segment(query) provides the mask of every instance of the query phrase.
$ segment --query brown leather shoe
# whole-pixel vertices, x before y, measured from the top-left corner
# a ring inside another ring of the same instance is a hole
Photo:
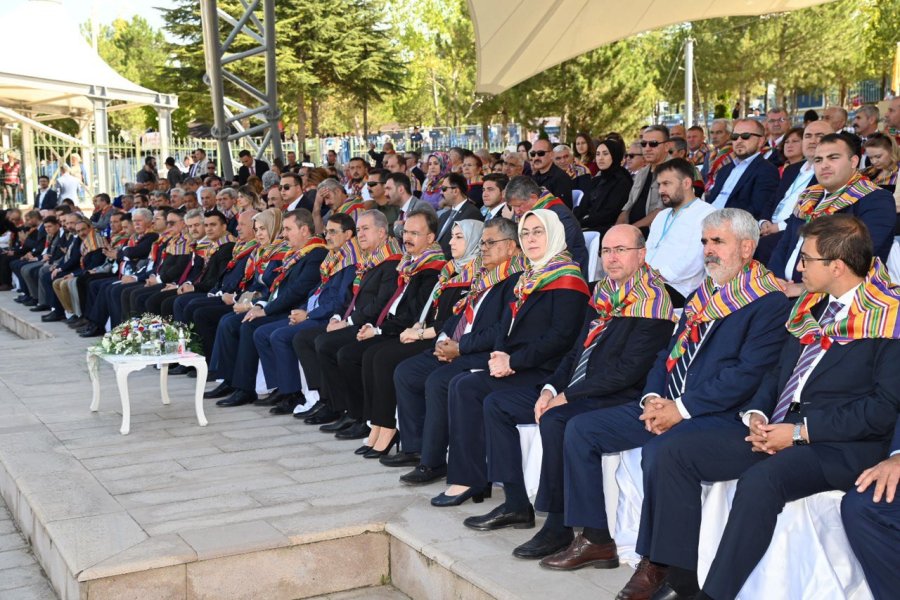
[[[573,541],[566,549],[544,558],[539,562],[542,567],[555,570],[574,570],[589,566],[597,568],[611,569],[620,566],[615,542],[604,544],[594,544],[587,540],[582,534],[578,534]]]
[[[639,563],[634,574],[626,585],[616,596],[616,600],[649,600],[653,595],[662,585],[666,576],[667,571],[667,567],[654,565],[645,556]]]

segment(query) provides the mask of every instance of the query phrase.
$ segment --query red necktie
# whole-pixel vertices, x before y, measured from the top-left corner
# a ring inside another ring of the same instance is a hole
[[[379,315],[375,326],[379,328],[388,315],[391,308],[394,303],[403,293],[408,284],[408,283],[399,284],[396,290]]]

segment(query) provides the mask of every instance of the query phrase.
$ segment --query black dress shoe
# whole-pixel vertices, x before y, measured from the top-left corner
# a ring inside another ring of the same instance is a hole
[[[38,302],[37,300],[32,298],[28,298],[21,303],[25,306],[32,307],[33,307],[37,306]]]
[[[14,302],[22,304],[23,303],[29,300],[31,298],[28,296],[23,294],[19,296],[14,299]]]
[[[65,320],[65,324],[71,326],[80,320],[80,317],[77,316],[73,314],[73,315],[66,319]]]
[[[197,377],[197,371],[195,367],[189,367],[187,372],[186,374],[188,378],[192,378],[196,379]],[[209,378],[207,378],[207,381],[209,381]]]
[[[296,408],[292,417],[303,420],[312,416],[324,408],[324,402],[318,401],[313,404],[307,403],[303,405],[303,409],[299,411]]]
[[[257,397],[255,392],[249,392],[242,390],[235,390],[230,396],[216,402],[216,405],[222,407],[233,407],[253,403]]]
[[[472,529],[483,531],[490,531],[510,527],[518,529],[525,529],[534,527],[535,523],[535,516],[533,508],[529,505],[526,511],[507,512],[504,503],[487,514],[480,516],[473,516],[464,520],[464,525]]]
[[[83,317],[77,317],[76,320],[70,323],[67,322],[67,326],[76,331],[89,323],[89,321]]]
[[[171,364],[169,370],[169,375],[186,375],[194,368],[179,364]]]
[[[79,333],[79,337],[86,338],[102,336],[106,332],[103,328],[98,326],[94,326]]]
[[[52,310],[51,312],[41,317],[41,322],[56,322],[65,320],[64,313],[56,311],[57,310]]]
[[[52,309],[51,308],[51,307],[47,305],[37,304],[30,309],[31,312],[44,312]]]
[[[350,427],[356,423],[356,420],[346,413],[344,413],[338,418],[321,426],[319,430],[326,433],[336,433],[344,430]],[[320,415],[316,415],[317,419]]]
[[[514,549],[512,553],[515,557],[525,559],[537,559],[552,555],[568,547],[574,539],[574,534],[572,530],[568,528],[561,532],[541,530],[533,537],[528,541]]]
[[[693,594],[688,595],[680,594],[671,587],[669,583],[665,583],[651,596],[651,600],[694,600],[696,596]]]
[[[485,498],[491,498],[491,487],[490,484],[485,488],[477,488],[471,487],[464,492],[453,496],[449,496],[442,492],[437,496],[431,499],[431,505],[437,507],[453,507],[461,505],[467,500],[472,499],[474,503],[482,503]]]
[[[305,424],[312,425],[320,425],[333,423],[341,418],[342,414],[338,411],[336,411],[327,406],[325,402],[320,402],[316,405],[320,407],[312,411],[306,416],[302,417]]]
[[[412,471],[400,477],[400,481],[405,484],[414,486],[425,485],[444,478],[447,473],[447,466],[443,465],[436,467],[431,467],[420,464]]]
[[[353,440],[367,438],[371,432],[370,428],[365,421],[360,420],[344,430],[338,431],[335,435],[336,439]]]
[[[254,403],[259,406],[274,406],[280,402],[284,395],[279,392],[276,387],[273,391],[268,394],[265,398],[260,398]]]
[[[417,453],[399,452],[393,455],[384,456],[379,459],[379,461],[382,465],[390,467],[398,467],[415,466],[419,464],[421,456]]]
[[[236,390],[226,382],[224,381],[212,390],[205,392],[203,396],[205,400],[206,399],[210,399],[221,398],[228,396]]]
[[[305,403],[305,398],[301,392],[294,393],[281,395],[281,398],[277,404],[270,409],[270,414],[277,415],[288,415],[293,414],[294,408],[299,405]]]

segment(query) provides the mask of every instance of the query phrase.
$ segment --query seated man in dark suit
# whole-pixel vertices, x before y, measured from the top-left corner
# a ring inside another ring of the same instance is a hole
[[[253,338],[254,331],[265,324],[285,319],[292,309],[304,305],[319,282],[319,268],[327,253],[326,246],[321,239],[314,236],[314,224],[312,216],[306,209],[297,209],[284,215],[282,234],[289,245],[289,251],[280,265],[270,286],[247,312],[228,315],[219,322],[216,334],[214,357],[218,372],[223,375],[225,385],[231,388],[231,395],[217,402],[218,406],[232,407],[254,402],[257,398],[256,389],[256,377],[259,357]],[[223,395],[226,390],[217,388],[206,396],[217,397]]]
[[[768,369],[773,365],[787,335],[783,326],[790,306],[773,274],[752,259],[758,238],[758,226],[751,214],[739,209],[720,209],[704,218],[702,232],[707,277],[695,293],[687,299],[683,315],[672,341],[660,354],[649,373],[642,397],[619,407],[603,409],[575,417],[568,423],[565,434],[565,521],[568,526],[584,526],[584,530],[567,549],[542,560],[541,565],[552,569],[569,570],[588,565],[614,569],[620,561],[606,521],[601,454],[648,446],[681,430],[694,434],[734,421],[736,411],[750,400]],[[646,597],[632,590],[645,577],[659,585],[663,572],[644,559],[621,597]]]
[[[318,396],[318,401],[306,411],[295,411],[296,418],[303,418],[306,424],[322,426],[325,431],[336,432],[350,427],[356,421],[346,412],[349,407],[330,393],[330,382],[323,377],[317,353],[318,346],[332,346],[337,349],[353,340],[361,326],[376,319],[397,288],[397,266],[402,258],[402,254],[395,240],[389,236],[387,219],[382,212],[373,209],[362,213],[357,221],[357,238],[362,254],[352,286],[352,294],[349,304],[343,312],[331,315],[327,324],[301,329],[292,340],[292,346],[303,370],[311,396]]]
[[[764,140],[765,130],[761,123],[752,119],[742,119],[735,122],[734,128],[731,138],[733,142],[733,161],[722,168],[716,176],[715,184],[705,199],[715,208],[738,208],[748,211],[758,220],[771,217],[774,207],[774,194],[778,186],[779,176],[777,168],[760,154],[759,150]]]
[[[898,490],[900,479],[900,419],[898,419],[889,449],[889,457],[873,467],[866,469],[854,483],[857,487],[848,491],[842,502],[841,509],[842,518],[849,541],[865,573],[868,585],[876,600],[888,600],[894,597],[900,588],[900,555],[896,552],[900,545],[900,504]]]
[[[250,176],[254,175],[261,179],[263,174],[269,170],[269,166],[266,162],[254,158],[249,150],[243,149],[238,156],[242,166],[238,169],[237,180],[240,185],[245,185]]]
[[[760,220],[760,243],[757,249],[756,259],[767,265],[772,254],[787,226],[788,220],[795,210],[800,196],[806,188],[817,184],[814,166],[815,150],[821,138],[833,132],[831,126],[825,121],[819,120],[809,123],[804,129],[802,139],[802,150],[805,160],[785,167],[778,187],[773,197],[774,203],[773,213]]]
[[[785,326],[790,334],[780,352],[776,368],[764,376],[742,414],[743,426],[730,414],[714,427],[685,431],[680,428],[646,447],[643,455],[644,499],[637,550],[656,564],[670,566],[660,597],[734,599],[769,546],[778,516],[786,503],[825,491],[850,489],[863,470],[876,464],[886,452],[900,403],[900,291],[889,279],[881,261],[873,262],[872,241],[862,221],[848,214],[820,218],[803,227],[800,264],[807,291],[795,304]],[[739,479],[725,529],[700,594],[696,574],[701,512],[701,483]]]
[[[448,320],[433,349],[407,359],[399,364],[394,373],[400,428],[401,453],[380,458],[381,464],[394,467],[415,466],[414,470],[400,477],[400,481],[409,485],[422,485],[446,476],[446,460],[448,441],[448,421],[447,398],[449,382],[457,375],[475,368],[485,368],[497,337],[503,312],[514,299],[513,290],[524,267],[524,261],[519,248],[516,224],[501,216],[485,222],[481,243],[481,267],[464,299],[454,310],[456,317]]]
[[[556,197],[546,189],[539,186],[530,178],[526,176],[516,176],[511,179],[505,189],[506,204],[513,209],[517,221],[526,213],[533,210],[546,209],[553,211],[562,223],[565,233],[566,248],[571,255],[575,262],[579,264],[583,275],[588,278],[587,270],[589,259],[583,233],[575,216],[560,198]]]
[[[880,188],[857,172],[859,150],[851,139],[839,134],[830,134],[821,138],[815,150],[815,173],[819,184],[807,188],[798,200],[795,214],[788,219],[786,228],[767,265],[779,278],[783,278],[783,284],[789,297],[797,297],[804,291],[801,272],[797,268],[802,241],[799,231],[804,224],[821,216],[839,213],[855,215],[865,223],[873,242],[874,253],[882,262],[886,262],[893,241],[896,212],[892,194]]]
[[[458,173],[450,173],[444,180],[442,186],[442,197],[440,206],[448,209],[439,217],[437,243],[442,247],[445,257],[450,257],[450,242],[453,226],[456,222],[468,219],[483,221],[484,218],[477,206],[467,197],[467,182],[465,177]]]
[[[484,409],[489,481],[503,483],[506,502],[486,515],[467,518],[464,525],[477,530],[491,530],[499,517],[505,513],[526,512],[531,508],[525,487],[517,425],[538,422],[543,450],[540,484],[535,508],[549,514],[544,526],[531,540],[512,551],[518,558],[542,558],[565,548],[573,541],[573,531],[563,525],[563,436],[567,422],[576,415],[633,401],[643,389],[647,374],[657,355],[669,343],[676,319],[673,305],[660,275],[645,262],[646,251],[643,236],[637,227],[623,224],[612,227],[603,238],[601,251],[606,277],[595,286],[588,318],[574,346],[558,365],[554,373],[538,385],[493,393],[486,399]]]

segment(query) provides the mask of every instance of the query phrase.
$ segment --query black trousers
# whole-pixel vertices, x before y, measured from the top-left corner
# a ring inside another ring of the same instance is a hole
[[[143,297],[143,304],[141,308],[143,312],[147,312],[152,314],[168,316],[172,315],[171,307],[177,294],[177,289],[161,290]],[[164,301],[171,299],[170,308],[168,313],[163,312]]]
[[[76,277],[76,286],[81,305],[82,315],[87,316],[90,310],[93,297],[89,292],[91,282],[103,279],[109,279],[116,276],[111,273],[86,273]]]
[[[218,303],[211,303],[202,305],[195,310],[193,314],[194,330],[201,342],[207,363],[209,363],[212,354],[216,336],[216,332],[219,322],[224,316],[233,313],[232,307],[225,304],[219,299],[215,298]]]
[[[315,337],[314,342],[320,374],[319,388],[320,396],[326,398],[331,408],[338,411],[348,411],[354,418],[361,419],[362,415],[361,407],[356,413],[350,412],[350,407],[347,401],[353,390],[360,397],[362,393],[362,383],[361,374],[358,370],[354,373],[344,373],[338,362],[338,354],[343,347],[356,341],[356,336],[359,329],[356,325],[338,330],[324,333]],[[307,372],[306,363],[300,358],[305,372]]]
[[[362,356],[362,371],[364,395],[364,403],[363,412],[364,418],[371,420],[373,425],[389,428],[396,428],[397,399],[394,384],[394,372],[401,362],[433,346],[435,340],[425,340],[408,343],[403,343],[397,338],[390,338],[366,348]]]
[[[147,312],[153,312],[148,310],[147,309],[146,302],[148,298],[162,291],[164,284],[157,284],[152,286],[146,287],[131,293],[130,297],[131,299],[131,316],[139,316]]]

